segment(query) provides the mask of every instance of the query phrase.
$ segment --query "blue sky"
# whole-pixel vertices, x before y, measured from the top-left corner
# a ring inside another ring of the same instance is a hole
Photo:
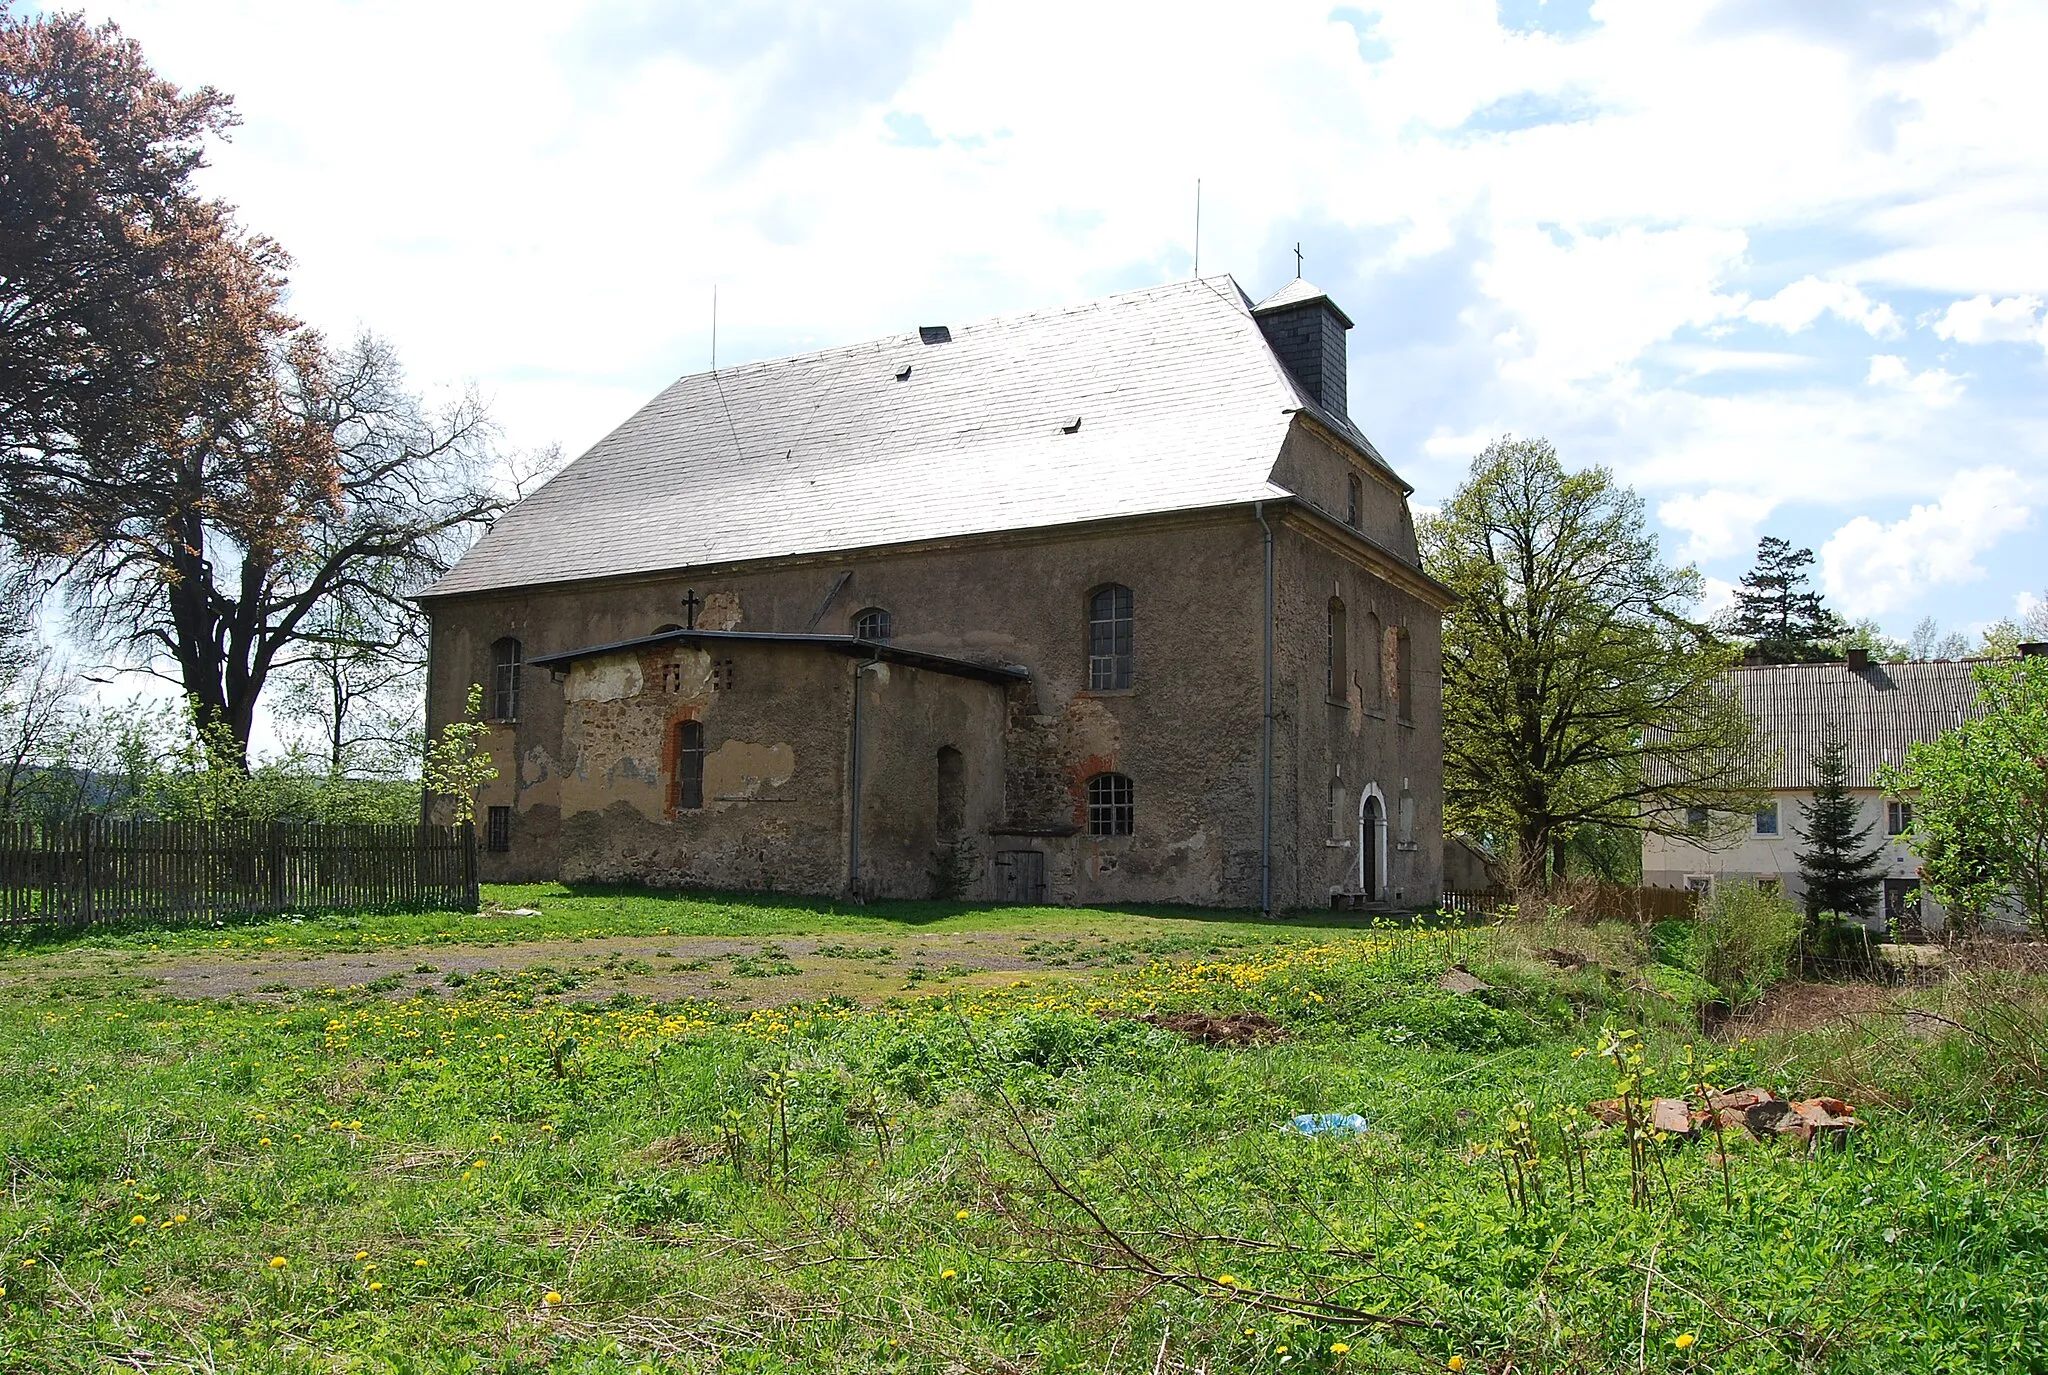
[[[1293,276],[1293,249],[1353,318],[1351,412],[1428,503],[1443,497],[1490,435],[1544,434],[1574,463],[1607,463],[1641,491],[1670,550],[1723,586],[1739,577],[1761,532],[1813,547],[1837,608],[1904,633],[1923,616],[1978,627],[2048,589],[2048,252],[2047,6],[1988,0],[1444,0],[1346,5],[1018,4],[891,0],[860,6],[660,4],[135,3],[92,9],[129,29],[173,79],[233,91],[245,122],[207,177],[297,256],[295,308],[333,333],[368,326],[394,339],[422,385],[480,385],[514,443],[580,451],[676,375],[706,365],[711,288],[719,287],[722,362],[783,354],[935,322],[1052,306],[1189,273],[1195,179],[1203,181],[1202,270],[1232,272],[1256,298]]]

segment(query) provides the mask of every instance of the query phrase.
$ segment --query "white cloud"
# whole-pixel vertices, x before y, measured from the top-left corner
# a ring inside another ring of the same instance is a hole
[[[1735,604],[1735,583],[1707,575],[1702,580],[1702,599],[1695,613],[1703,620],[1710,620]]]
[[[1774,297],[1749,303],[1742,312],[1747,319],[1795,334],[1810,327],[1825,313],[1830,313],[1878,338],[1896,337],[1905,331],[1902,320],[1889,304],[1869,298],[1863,291],[1851,284],[1808,276],[1783,288]]]
[[[2023,499],[2027,489],[2019,474],[2006,467],[1987,467],[1956,473],[1935,503],[1913,506],[1906,516],[1887,525],[1861,515],[1839,528],[1819,551],[1823,582],[1828,597],[1851,617],[1880,615],[1921,598],[1931,587],[1975,581],[1984,575],[1978,557],[2005,536],[2026,527],[2032,514]]]
[[[1881,354],[1872,356],[1866,378],[1866,385],[1895,389],[1907,393],[1931,406],[1946,406],[1954,404],[1963,395],[1963,379],[1937,367],[1914,374],[1902,356]]]
[[[1932,327],[1939,337],[1966,344],[1981,344],[1995,342],[2038,342],[2048,348],[2048,325],[2036,318],[2042,310],[2042,299],[2031,295],[2012,296],[1995,301],[1988,293],[1951,304]]]
[[[1716,559],[1736,553],[1753,545],[1759,525],[1777,504],[1770,498],[1742,492],[1714,489],[1701,493],[1683,493],[1658,505],[1657,518],[1669,527],[1687,532],[1690,538],[1680,557],[1689,560]]]

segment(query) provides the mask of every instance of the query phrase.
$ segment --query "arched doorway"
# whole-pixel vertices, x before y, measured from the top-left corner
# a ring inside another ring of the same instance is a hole
[[[1378,784],[1368,783],[1362,791],[1359,808],[1358,845],[1359,863],[1358,872],[1359,890],[1366,901],[1378,901],[1387,887],[1387,841],[1388,825],[1386,803]]]

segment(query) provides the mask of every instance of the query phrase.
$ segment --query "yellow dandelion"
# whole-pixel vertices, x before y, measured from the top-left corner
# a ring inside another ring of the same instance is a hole
[[[1466,1363],[1462,1355],[1453,1355],[1446,1363],[1446,1368],[1452,1371],[1462,1371],[1465,1367]]]
[[[559,1305],[564,1301],[562,1295],[557,1291],[551,1290],[544,1293],[543,1300],[544,1305],[551,1306]]]
[[[427,1267],[428,1263],[427,1259],[421,1258],[414,1261],[414,1266],[418,1268],[423,1268]]]
[[[1349,1349],[1348,1343],[1340,1342],[1336,1342],[1329,1348],[1330,1354],[1341,1356],[1348,1353]]]
[[[941,1271],[940,1278],[943,1280],[949,1280],[957,1278],[957,1270],[948,1268]]]
[[[1696,1334],[1688,1332],[1675,1337],[1672,1343],[1674,1347],[1680,1350],[1686,1350],[1693,1346],[1697,1340]]]
[[[956,1211],[956,1220],[968,1220],[971,1215],[969,1210],[963,1208]]]
[[[365,1250],[359,1250],[354,1256],[354,1260],[360,1262],[368,1259],[369,1253]]]
[[[371,1281],[367,1286],[370,1291],[374,1292],[382,1290],[384,1286],[382,1281]]]
[[[130,1220],[130,1225],[135,1226],[141,1226],[146,1224],[147,1218],[141,1214],[136,1214]]]
[[[481,1169],[485,1167],[487,1163],[486,1161],[481,1159],[476,1161],[472,1167],[472,1169]]]
[[[174,1223],[183,1224],[188,1221],[188,1215],[181,1213],[174,1216],[172,1220]]]
[[[274,1256],[268,1263],[268,1268],[275,1270],[280,1270],[287,1267],[289,1262],[284,1256]]]
[[[1236,1284],[1237,1280],[1233,1275],[1227,1274],[1217,1276],[1216,1283],[1222,1286],[1228,1287]]]

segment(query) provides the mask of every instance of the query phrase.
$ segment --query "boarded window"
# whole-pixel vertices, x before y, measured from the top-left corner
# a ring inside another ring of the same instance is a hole
[[[518,638],[504,637],[493,644],[493,662],[490,713],[493,720],[514,721],[519,717],[522,647]]]
[[[1088,834],[1094,837],[1126,836],[1133,833],[1135,820],[1134,789],[1130,777],[1116,773],[1104,773],[1091,776],[1086,782],[1086,802]]]
[[[684,721],[677,725],[677,758],[675,778],[676,806],[679,810],[701,809],[704,804],[705,737],[702,722]]]
[[[1326,697],[1333,701],[1347,701],[1350,676],[1348,664],[1348,626],[1345,605],[1341,599],[1333,596],[1328,603],[1326,655]]]
[[[1344,787],[1340,779],[1333,779],[1330,786],[1330,823],[1329,840],[1340,841],[1347,838],[1349,815]]]
[[[1133,596],[1130,588],[1112,584],[1093,593],[1089,605],[1089,688],[1092,692],[1128,689],[1132,686],[1133,632]]]
[[[880,642],[888,642],[892,637],[893,622],[890,612],[878,607],[870,607],[857,612],[853,624],[853,633],[857,638]]]
[[[486,832],[486,848],[491,852],[509,852],[512,809],[508,806],[491,806],[487,809]]]
[[[1354,474],[1347,478],[1347,491],[1346,522],[1354,528],[1359,527],[1362,517],[1363,495],[1361,479]]]
[[[1385,703],[1385,641],[1381,622],[1376,613],[1367,612],[1364,622],[1364,643],[1369,648],[1370,662],[1366,665],[1363,682],[1365,707],[1370,710],[1383,711]]]

